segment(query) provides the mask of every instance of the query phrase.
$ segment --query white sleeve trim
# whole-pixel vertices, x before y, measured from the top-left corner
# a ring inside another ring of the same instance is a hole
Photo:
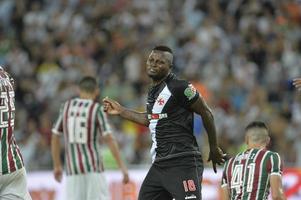
[[[104,135],[112,134],[112,132],[110,131],[104,131],[103,134]]]
[[[222,184],[221,187],[223,188],[228,186],[226,182],[225,184]]]
[[[52,133],[56,135],[61,135],[62,133],[55,129],[52,129]]]
[[[274,172],[269,175],[273,176],[272,175],[280,176],[281,177],[282,176],[281,173],[277,172]]]

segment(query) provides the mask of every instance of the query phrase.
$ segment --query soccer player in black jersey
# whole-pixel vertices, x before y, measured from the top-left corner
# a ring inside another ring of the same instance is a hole
[[[147,111],[142,113],[127,109],[114,100],[107,98],[103,100],[105,112],[114,115],[118,115],[124,118],[149,127],[153,143],[151,149],[153,163],[141,187],[139,194],[139,200],[171,200],[174,198],[177,200],[201,200],[201,185],[203,169],[203,163],[200,151],[193,133],[193,116],[194,112],[201,115],[205,128],[208,134],[210,149],[209,157],[208,161],[212,161],[214,171],[216,172],[216,165],[224,162],[223,154],[217,143],[216,132],[213,115],[203,98],[189,82],[179,79],[171,72],[173,59],[173,54],[170,48],[163,46],[157,46],[151,52],[147,60],[147,72],[152,81],[148,94],[147,104],[146,107]]]

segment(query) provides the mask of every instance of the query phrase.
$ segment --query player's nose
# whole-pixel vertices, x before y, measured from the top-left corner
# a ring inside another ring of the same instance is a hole
[[[151,68],[157,68],[158,67],[155,63],[151,65]]]

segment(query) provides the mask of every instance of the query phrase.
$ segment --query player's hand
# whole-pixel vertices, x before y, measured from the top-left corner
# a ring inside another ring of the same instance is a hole
[[[125,184],[129,183],[129,176],[128,172],[124,172],[123,175],[123,183]]]
[[[215,146],[213,147],[211,147],[210,150],[209,155],[208,162],[212,161],[213,169],[215,173],[217,173],[216,166],[217,165],[222,165],[225,161],[226,154],[224,154],[222,150],[219,147]]]
[[[301,78],[295,78],[297,79],[293,79],[293,85],[299,90],[301,90]]]
[[[54,172],[54,177],[56,181],[60,183],[62,181],[62,177],[63,171],[61,166],[57,167],[55,167],[54,170],[53,174]]]
[[[122,108],[124,108],[116,101],[107,97],[106,96],[103,100],[104,111],[109,114],[114,115],[118,115],[122,112]]]

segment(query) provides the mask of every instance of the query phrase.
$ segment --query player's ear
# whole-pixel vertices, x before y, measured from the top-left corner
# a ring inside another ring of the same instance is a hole
[[[100,94],[100,92],[98,88],[95,90],[95,94],[98,95]]]
[[[80,95],[80,88],[78,86],[76,89],[76,94],[79,95]]]
[[[248,146],[249,144],[249,137],[247,133],[245,136],[245,142]]]
[[[266,140],[266,147],[270,146],[271,138],[268,136]]]
[[[95,101],[99,101],[100,99],[100,92],[98,88],[94,91],[94,99]]]

